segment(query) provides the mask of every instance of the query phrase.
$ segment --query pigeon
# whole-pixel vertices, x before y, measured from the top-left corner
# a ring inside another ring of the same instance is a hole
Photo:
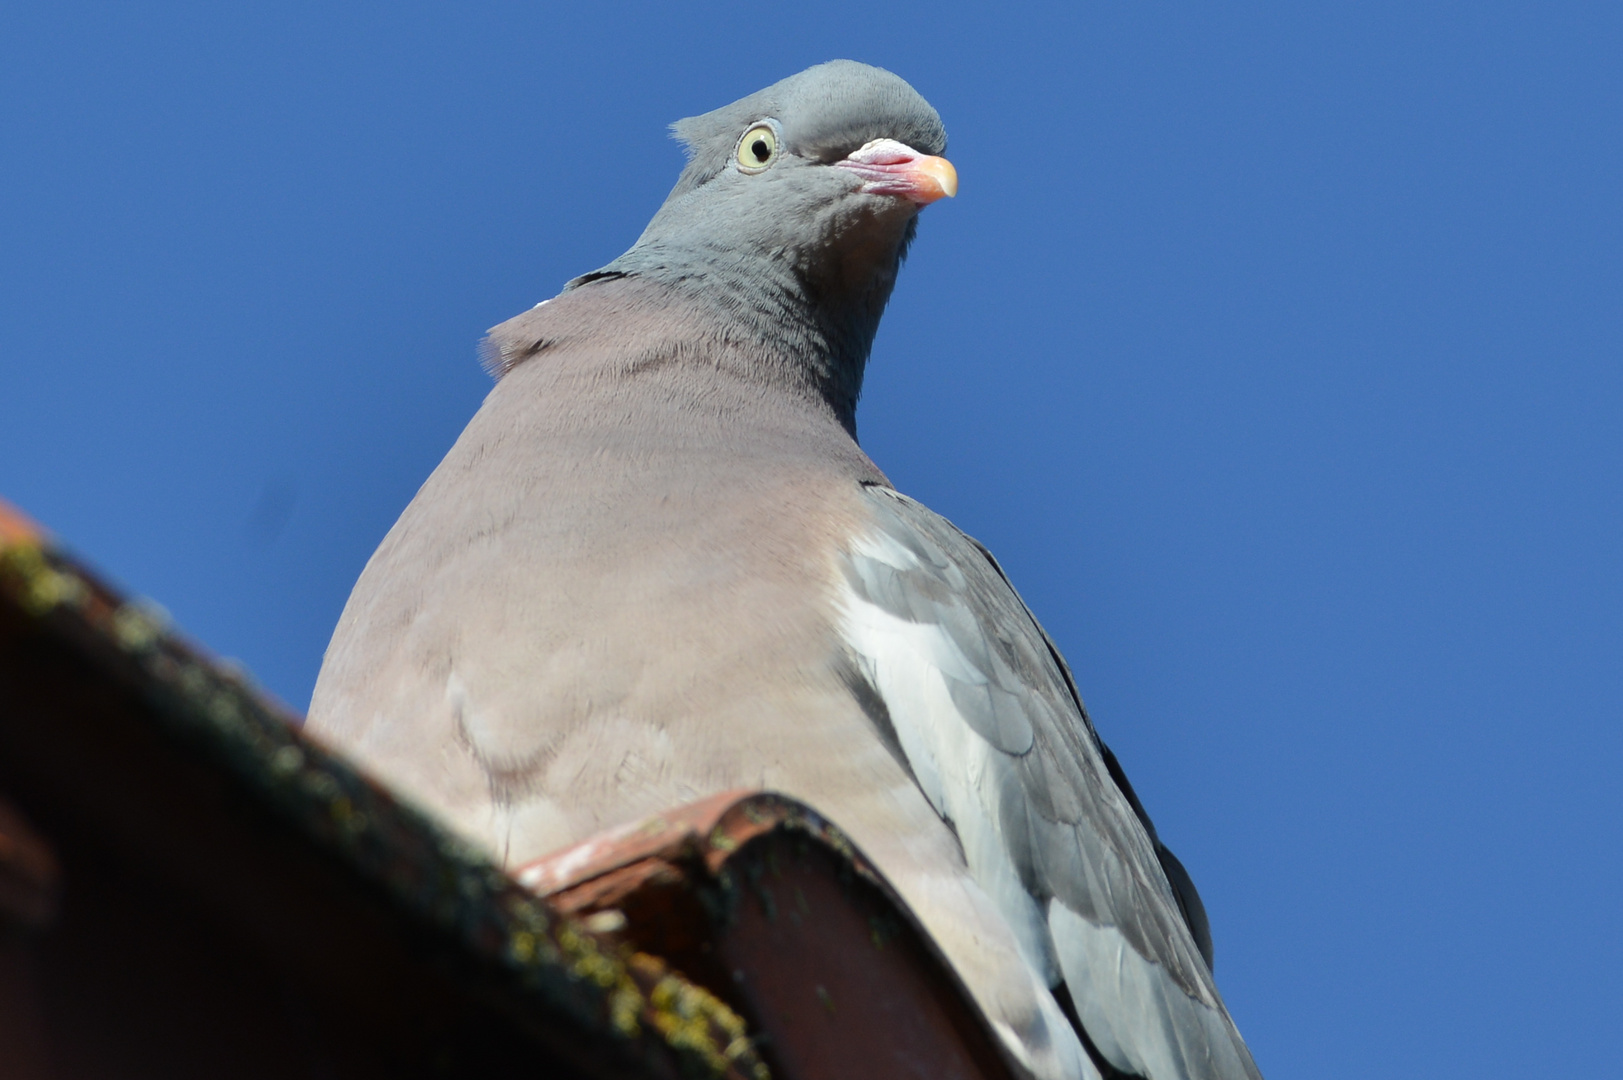
[[[627,253],[489,332],[483,353],[495,387],[364,567],[325,654],[306,725],[509,867],[720,790],[771,789],[806,802],[841,827],[890,880],[950,960],[1020,1070],[1042,1080],[1260,1078],[1213,982],[1208,921],[1190,877],[1163,844],[1116,760],[1095,731],[1064,660],[985,547],[894,487],[857,444],[855,412],[869,350],[924,206],[957,192],[939,114],[900,76],[853,61],[830,61],[672,128],[689,158],[668,198]]]

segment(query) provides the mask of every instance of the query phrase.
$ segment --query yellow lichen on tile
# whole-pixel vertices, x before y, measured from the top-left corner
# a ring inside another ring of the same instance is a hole
[[[36,542],[26,539],[12,543],[0,538],[0,584],[8,587],[25,611],[34,616],[42,616],[61,605],[76,606],[88,596],[88,586],[75,575],[58,570],[52,566],[43,548]]]

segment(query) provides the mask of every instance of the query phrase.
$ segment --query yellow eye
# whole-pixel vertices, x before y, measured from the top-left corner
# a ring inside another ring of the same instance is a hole
[[[736,153],[737,163],[741,170],[752,173],[762,171],[774,161],[778,152],[778,143],[775,130],[768,124],[759,124],[747,131],[739,142]]]

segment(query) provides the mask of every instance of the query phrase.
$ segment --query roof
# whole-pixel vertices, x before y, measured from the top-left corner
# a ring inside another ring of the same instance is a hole
[[[932,941],[888,883],[839,830],[810,807],[782,796],[758,792],[727,792],[603,835],[517,869],[514,876],[546,897],[557,910],[580,916],[633,947],[663,957],[745,1016],[779,1077],[1010,1077],[999,1042]]]

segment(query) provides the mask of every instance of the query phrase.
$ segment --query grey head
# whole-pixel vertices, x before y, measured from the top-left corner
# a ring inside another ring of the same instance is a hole
[[[678,121],[672,129],[688,150],[689,162],[667,199],[632,249],[606,267],[571,281],[569,291],[628,276],[656,281],[709,306],[732,342],[757,352],[763,378],[795,381],[825,403],[851,432],[865,362],[923,205],[956,192],[956,174],[943,158],[946,134],[936,111],[901,78],[880,68],[842,60],[818,65],[708,114]]]

